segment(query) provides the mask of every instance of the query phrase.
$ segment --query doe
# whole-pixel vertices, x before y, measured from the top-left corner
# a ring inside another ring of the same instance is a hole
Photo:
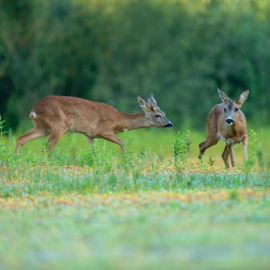
[[[121,151],[125,152],[124,142],[114,135],[124,131],[124,129],[131,130],[141,128],[155,127],[162,128],[172,128],[173,124],[166,118],[165,114],[158,106],[155,98],[152,93],[147,102],[139,96],[138,101],[140,106],[144,112],[135,114],[127,114],[121,112],[107,104],[95,102],[75,97],[59,96],[49,96],[44,98],[33,107],[30,116],[34,123],[34,128],[25,134],[18,137],[17,140],[16,152],[19,152],[22,146],[26,143],[41,137],[50,135],[48,142],[49,143],[48,150],[52,150],[60,139],[66,132],[79,133],[83,134],[87,139],[88,144],[93,144],[93,138],[102,138],[117,144],[121,147]]]
[[[228,160],[230,154],[231,162],[233,168],[236,164],[236,162],[233,150],[233,146],[238,143],[242,142],[242,146],[244,154],[244,160],[247,160],[247,155],[248,133],[246,126],[246,121],[245,117],[243,113],[240,109],[243,104],[247,99],[249,95],[249,90],[244,91],[236,101],[232,101],[227,95],[218,88],[218,92],[223,102],[223,103],[215,105],[208,115],[207,122],[207,139],[203,142],[199,144],[199,160],[203,156],[206,149],[216,144],[219,140],[223,140],[226,145],[223,153],[222,158],[227,168],[231,168],[230,167]]]

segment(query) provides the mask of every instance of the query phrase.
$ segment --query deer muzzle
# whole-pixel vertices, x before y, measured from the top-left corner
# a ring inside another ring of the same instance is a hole
[[[226,122],[228,125],[233,125],[234,121],[233,119],[229,118],[228,119],[227,117]]]
[[[171,122],[170,122],[164,126],[168,129],[171,129],[173,127],[173,123]]]

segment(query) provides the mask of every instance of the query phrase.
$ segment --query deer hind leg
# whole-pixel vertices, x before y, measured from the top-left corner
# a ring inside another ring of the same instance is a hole
[[[103,133],[98,135],[99,138],[102,138],[106,140],[110,141],[119,145],[121,149],[122,153],[125,153],[125,149],[124,142],[113,134],[112,132],[107,132],[109,133]]]
[[[207,148],[211,147],[212,146],[217,144],[218,140],[218,138],[207,138],[205,141],[199,144],[199,148],[200,152],[199,155],[199,159],[201,159],[201,158],[204,154]]]
[[[33,129],[26,133],[22,135],[17,138],[17,143],[15,152],[18,153],[21,151],[22,146],[28,142],[48,135],[46,131],[42,129],[34,128]]]
[[[247,152],[248,137],[247,135],[243,137],[242,142],[242,147],[244,155],[244,160],[247,160],[248,159]]]
[[[207,124],[206,122],[207,128],[207,137],[205,141],[199,144],[199,151],[200,149],[199,158],[200,160],[202,156],[203,156],[207,148],[212,147],[210,146],[216,145],[219,140],[219,139],[217,136],[218,132],[218,128],[217,124],[218,122],[217,115],[215,111],[215,106],[210,112],[208,115],[207,120]]]
[[[50,136],[48,140],[49,146],[48,145],[48,150],[51,151],[53,149],[60,139],[66,132],[68,130],[68,126],[64,128],[52,129],[50,135]]]
[[[222,155],[222,158],[228,170],[230,168],[229,159],[229,153],[228,146],[226,145]]]
[[[65,111],[61,109],[56,109],[58,110],[54,112],[52,116],[54,120],[55,121],[47,121],[46,124],[47,125],[49,130],[50,130],[50,135],[48,141],[49,144],[48,149],[50,151],[53,149],[60,139],[67,131],[69,127],[70,123],[70,120],[68,116]]]

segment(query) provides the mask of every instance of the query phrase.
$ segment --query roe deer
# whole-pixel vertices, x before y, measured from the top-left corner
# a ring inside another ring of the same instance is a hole
[[[50,135],[48,142],[49,143],[48,150],[52,150],[62,136],[67,132],[80,133],[86,136],[88,144],[93,144],[93,138],[102,138],[117,144],[121,147],[121,151],[125,152],[124,142],[114,135],[124,131],[124,129],[130,130],[134,129],[151,127],[168,128],[172,128],[173,124],[165,117],[165,113],[160,110],[152,93],[146,103],[139,95],[138,100],[140,106],[144,112],[135,114],[129,114],[123,113],[107,104],[89,101],[81,98],[62,96],[50,96],[46,97],[36,104],[32,110],[30,116],[33,120],[34,124],[34,128],[25,134],[18,137],[17,140],[16,152],[19,152],[21,147],[26,143],[30,141],[41,137]]]
[[[249,95],[249,90],[244,91],[236,101],[233,101],[224,93],[218,88],[218,91],[223,103],[215,105],[208,115],[207,122],[207,139],[203,142],[199,144],[200,151],[199,156],[200,160],[206,149],[216,144],[219,140],[223,140],[226,144],[224,151],[222,155],[222,158],[227,168],[231,168],[228,161],[229,154],[231,159],[231,163],[233,167],[236,165],[236,162],[233,150],[233,146],[238,143],[242,142],[242,146],[244,154],[244,159],[247,160],[247,152],[248,136],[248,132],[246,128],[246,121],[245,117],[243,113],[240,109],[242,105],[247,99]]]

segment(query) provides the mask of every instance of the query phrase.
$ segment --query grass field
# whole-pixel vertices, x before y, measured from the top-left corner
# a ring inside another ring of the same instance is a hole
[[[121,135],[127,145],[127,153],[122,157],[118,148],[100,141],[93,147],[86,147],[86,140],[81,136],[65,135],[49,159],[47,153],[39,153],[45,145],[44,139],[35,141],[26,146],[20,155],[14,155],[14,136],[2,141],[0,148],[0,269],[169,269],[269,269],[270,261],[270,188],[268,144],[268,131],[259,132],[259,141],[251,140],[249,154],[251,159],[243,165],[241,147],[237,146],[238,167],[228,171],[223,168],[220,157],[223,145],[218,145],[208,152],[203,162],[197,160],[197,143],[205,138],[202,133],[191,134],[190,139],[193,143],[190,160],[184,134],[159,130],[141,130]],[[257,141],[264,142],[265,146],[260,148]],[[214,164],[209,159],[210,154],[216,160]]]
[[[175,140],[178,130],[182,135],[187,132],[187,128],[178,129],[174,127],[172,130],[149,128],[151,129],[142,129],[129,131],[129,136],[134,138],[133,145],[134,151],[140,153],[144,145],[148,151],[166,159],[170,157],[172,152],[172,144]],[[86,139],[83,135],[67,133],[60,140],[57,145],[62,153],[67,153],[74,157],[78,157],[79,153],[85,148],[87,144]],[[190,139],[193,143],[191,149],[191,160],[198,161],[198,156],[199,152],[198,145],[206,139],[206,129],[201,131],[191,131]],[[205,157],[207,160],[211,155],[215,161],[215,165],[222,167],[224,164],[221,158],[222,153],[225,147],[224,142],[219,141],[218,144],[206,150]],[[270,128],[260,128],[258,131],[258,141],[263,147],[265,153],[270,152]],[[14,135],[10,131],[11,136],[5,140],[6,146],[9,151],[14,151],[16,144],[16,137],[26,132],[31,129],[31,125],[29,126],[22,126]],[[46,141],[46,137],[30,142],[24,146],[24,150],[40,154],[44,146],[42,143]],[[243,154],[241,144],[234,146],[235,155],[238,164],[243,164]],[[113,151],[113,155],[121,156],[121,152],[119,146],[110,142],[106,142],[106,146],[108,149]],[[119,138],[124,139],[125,135],[123,134],[117,134]],[[96,140],[97,143],[103,145],[104,140]]]

